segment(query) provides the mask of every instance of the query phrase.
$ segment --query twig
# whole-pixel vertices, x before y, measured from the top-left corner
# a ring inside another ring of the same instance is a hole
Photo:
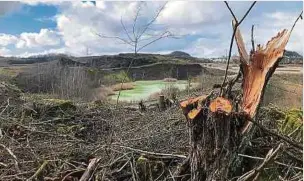
[[[251,122],[256,125],[256,126],[264,131],[265,131],[265,133],[275,136],[279,138],[293,146],[301,150],[303,150],[303,146],[298,143],[297,143],[286,137],[278,134],[269,129],[265,128],[264,126],[257,122],[252,119],[247,119]]]
[[[182,155],[169,154],[165,153],[159,153],[146,151],[142,150],[129,147],[125,146],[119,146],[119,147],[131,150],[137,152],[147,154],[159,156],[172,157],[181,158],[185,158],[183,159],[187,158],[186,156]]]
[[[254,39],[254,25],[252,25],[251,32],[251,38],[252,48],[252,52],[255,52],[255,48]]]
[[[39,168],[34,174],[35,175],[33,175],[28,179],[26,180],[29,181],[30,181],[36,178],[42,171],[48,163],[48,162],[46,159],[41,166]]]
[[[70,176],[71,175],[72,175],[76,173],[85,171],[85,169],[77,169],[77,170],[69,172],[69,173],[64,176],[61,180],[62,181],[66,181],[66,178]]]
[[[227,62],[225,73],[224,79],[221,87],[220,94],[221,96],[223,89],[223,87],[226,81],[228,72],[229,65],[231,56],[232,50],[234,39],[237,29],[237,28],[243,21],[249,13],[253,7],[256,3],[256,1],[254,1],[243,17],[239,23],[236,17],[230,7],[227,1],[224,1],[224,2],[232,15],[235,21],[235,24],[233,28],[233,32],[230,43],[229,52]]]
[[[243,157],[248,158],[260,160],[264,160],[264,158],[255,156],[246,155],[242,154],[239,154],[237,155]],[[290,167],[292,165],[287,165],[287,164],[276,161],[273,162],[279,165]],[[293,166],[293,168],[300,170],[303,170],[303,168]]]
[[[13,157],[16,170],[19,172],[20,172],[20,170],[18,160],[16,156],[9,148],[2,144],[0,144],[0,146],[4,148],[6,150],[7,150],[8,153]]]
[[[269,150],[269,151],[264,159],[263,163],[256,168],[248,172],[247,172],[243,175],[236,180],[238,181],[243,181],[252,180],[256,180],[260,174],[260,172],[266,165],[267,164],[273,159],[274,159],[278,152],[284,144],[280,143],[277,148],[273,151],[273,149]]]
[[[4,163],[0,162],[0,166],[7,167],[8,165]]]
[[[5,108],[0,112],[0,117],[4,112],[9,106],[10,104],[9,98],[7,100],[7,104]]]
[[[303,16],[303,9],[300,14],[295,21],[291,29],[290,34],[292,32],[298,20],[301,19],[302,20],[303,19],[302,14]]]
[[[249,13],[253,7],[256,3],[258,1],[254,1],[243,17],[239,23],[237,24],[240,25]]]
[[[136,176],[136,174],[134,173],[136,173],[134,169],[134,167],[132,163],[132,161],[130,161],[131,173],[132,171],[132,177],[133,181],[137,181]],[[130,157],[129,159],[131,160]]]
[[[173,180],[174,181],[175,181],[175,178],[170,169],[171,168],[168,168],[170,175]]]

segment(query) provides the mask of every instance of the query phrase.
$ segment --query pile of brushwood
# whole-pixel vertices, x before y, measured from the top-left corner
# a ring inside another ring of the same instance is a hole
[[[188,181],[190,172],[183,175],[177,175],[187,159],[187,153],[190,148],[188,124],[178,105],[161,112],[157,110],[147,109],[145,113],[132,108],[122,107],[112,107],[105,103],[96,102],[94,103],[76,104],[68,100],[44,99],[29,100],[13,86],[3,83],[1,89],[6,91],[6,95],[2,94],[1,98],[5,99],[0,108],[0,180],[101,180],[177,180],[182,179]],[[261,108],[258,120],[264,128],[256,127],[255,134],[250,137],[250,144],[242,154],[238,154],[237,158],[242,160],[242,168],[236,171],[240,175],[253,169],[261,174],[262,180],[298,180],[302,178],[302,151],[284,141],[279,137],[269,133],[269,131],[299,143],[302,143],[302,110],[281,111],[273,107]],[[279,150],[273,150],[277,145],[281,145]],[[272,153],[276,156],[269,157]]]

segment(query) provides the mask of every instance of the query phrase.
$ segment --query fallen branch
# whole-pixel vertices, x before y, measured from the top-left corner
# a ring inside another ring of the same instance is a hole
[[[0,146],[4,148],[6,150],[7,150],[8,153],[12,156],[14,160],[14,164],[17,171],[20,172],[20,170],[18,160],[16,156],[9,148],[2,144],[0,144]]]
[[[0,117],[10,105],[10,102],[8,97],[7,102],[7,104],[5,108],[0,112]]]
[[[99,163],[101,159],[102,158],[95,158],[91,159],[91,160],[86,170],[82,176],[79,181],[89,181],[92,176],[93,175],[95,170]]]
[[[303,146],[300,144],[295,142],[289,138],[286,137],[278,134],[271,130],[266,128],[262,125],[256,121],[254,121],[254,120],[247,117],[246,119],[251,122],[259,128],[263,130],[264,131],[266,131],[264,132],[273,136],[275,136],[286,142],[296,148],[300,149],[301,151],[303,150]]]
[[[130,150],[141,153],[152,155],[159,156],[169,157],[184,158],[182,159],[188,158],[184,155],[177,155],[173,154],[161,153],[151,152],[142,150],[129,147],[125,146],[120,146],[118,147],[128,149]]]
[[[260,160],[264,160],[264,158],[255,156],[246,155],[242,154],[239,154],[237,155],[243,157],[248,158]],[[291,165],[287,165],[287,164],[276,161],[273,162],[276,163],[276,164],[288,167],[292,166]],[[303,172],[303,168],[298,167],[294,166],[291,167],[295,169],[302,170]]]
[[[46,161],[43,162],[43,163],[39,168],[34,174],[35,175],[33,175],[28,179],[26,180],[29,181],[30,181],[36,178],[42,171],[48,163],[47,159]]]
[[[278,152],[281,148],[283,145],[283,143],[280,143],[277,148],[273,151],[273,149],[269,150],[269,151],[266,156],[262,164],[256,168],[246,173],[237,179],[237,181],[242,181],[253,180],[257,180],[258,176],[259,178],[260,173],[265,166],[272,160],[274,159]]]

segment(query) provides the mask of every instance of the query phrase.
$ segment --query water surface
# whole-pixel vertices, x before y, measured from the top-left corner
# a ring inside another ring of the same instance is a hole
[[[173,86],[178,88],[181,90],[183,90],[187,88],[187,81],[185,80],[179,80],[175,82],[165,82],[162,80],[153,80],[149,81],[136,81],[134,82],[135,86],[135,88],[131,90],[122,90],[121,93],[119,100],[124,101],[136,101],[145,100],[149,98],[149,96],[155,93],[159,92],[163,89],[170,87],[168,86]],[[118,95],[118,90],[117,92],[116,90],[115,95],[110,96],[112,100],[113,99],[116,100]]]

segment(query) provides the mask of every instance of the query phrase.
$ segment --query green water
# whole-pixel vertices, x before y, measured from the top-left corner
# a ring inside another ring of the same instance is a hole
[[[119,100],[124,101],[134,101],[145,100],[149,98],[149,96],[153,94],[161,91],[161,90],[170,86],[173,86],[178,88],[181,90],[182,90],[186,89],[187,85],[187,81],[183,80],[179,80],[175,82],[165,82],[162,80],[155,80],[151,81],[135,81],[135,88],[131,90],[122,90],[120,96]],[[117,92],[116,90],[115,95],[110,96],[110,98],[116,100],[118,95],[118,90]]]

